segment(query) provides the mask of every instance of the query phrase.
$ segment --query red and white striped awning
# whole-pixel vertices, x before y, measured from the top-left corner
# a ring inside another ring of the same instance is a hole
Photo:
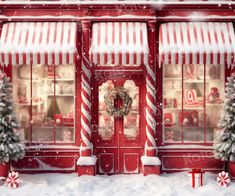
[[[77,55],[76,44],[76,22],[12,22],[3,24],[0,42],[0,63],[7,65],[36,64],[48,65],[69,64],[74,64]]]
[[[93,24],[92,31],[92,41],[90,51],[90,58],[91,62],[97,64],[105,66],[112,65],[135,65],[148,64],[148,56],[149,52],[147,34],[147,28],[146,23],[140,22],[98,22]]]
[[[160,27],[159,41],[160,65],[163,64],[224,64],[229,66],[234,64],[235,42],[235,38],[234,31],[232,23],[218,22],[180,22],[178,23],[170,23],[162,24]]]

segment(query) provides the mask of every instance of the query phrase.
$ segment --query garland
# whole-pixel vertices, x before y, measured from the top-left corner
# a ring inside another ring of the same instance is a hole
[[[130,112],[132,104],[132,99],[126,91],[127,90],[123,87],[116,87],[106,93],[104,97],[104,101],[107,106],[107,110],[106,110],[109,115],[113,115],[116,117],[121,117],[126,115]],[[118,108],[114,106],[115,99],[119,98],[117,97],[121,98],[122,102],[123,102],[123,106],[119,108],[118,106]]]

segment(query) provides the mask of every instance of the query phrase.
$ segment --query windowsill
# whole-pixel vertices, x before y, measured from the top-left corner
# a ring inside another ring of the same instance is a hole
[[[36,149],[34,150],[39,149],[80,149],[80,148],[79,146],[69,145],[45,145],[41,144],[43,145],[36,145],[30,146],[26,146],[26,150],[29,149],[27,150]]]
[[[189,145],[185,144],[179,144],[181,145],[176,144],[178,145],[171,145],[159,146],[158,149],[213,149],[213,146],[207,146],[200,144],[201,145],[193,144],[187,144]]]

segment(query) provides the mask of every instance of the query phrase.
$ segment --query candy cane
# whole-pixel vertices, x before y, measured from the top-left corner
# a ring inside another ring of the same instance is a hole
[[[146,96],[146,104],[147,102],[146,109],[146,122],[147,120],[146,130],[147,140],[145,144],[145,149],[156,149],[156,143],[155,139],[156,133],[156,122],[155,118],[157,109],[156,106],[156,93],[155,84],[156,80],[155,75],[153,71],[149,65],[146,65],[147,72],[146,81],[146,87],[147,91]]]
[[[0,80],[2,80],[6,75],[1,69],[0,72]]]
[[[12,171],[14,172],[10,172],[8,176],[6,181],[8,186],[9,187],[14,188],[14,189],[18,187],[19,185],[19,181],[18,172],[16,172]]]
[[[229,185],[230,181],[230,180],[229,176],[227,172],[222,171],[222,172],[218,174],[217,181],[220,186],[227,187]]]
[[[82,62],[82,83],[81,87],[82,91],[81,95],[82,99],[81,110],[81,133],[82,143],[82,147],[92,147],[91,140],[91,130],[90,126],[91,122],[91,79],[90,65],[87,63]]]

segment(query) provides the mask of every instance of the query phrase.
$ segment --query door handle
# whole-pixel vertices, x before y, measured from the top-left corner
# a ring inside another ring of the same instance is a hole
[[[91,130],[93,133],[97,133],[98,131],[98,125],[94,124],[91,125]]]

